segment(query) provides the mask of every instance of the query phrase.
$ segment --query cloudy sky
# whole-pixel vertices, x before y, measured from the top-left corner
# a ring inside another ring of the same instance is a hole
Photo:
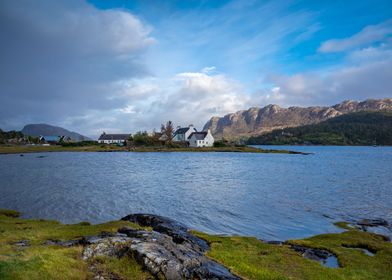
[[[221,115],[254,106],[264,106],[271,103],[287,106],[331,105],[347,99],[362,100],[369,98],[392,97],[392,0],[336,1],[293,1],[191,0],[187,1],[123,0],[17,0],[1,0],[0,6],[0,129],[21,129],[26,123],[49,123],[95,137],[102,132],[130,132],[159,128],[160,124],[170,119],[177,125],[195,124],[200,128],[211,116]]]

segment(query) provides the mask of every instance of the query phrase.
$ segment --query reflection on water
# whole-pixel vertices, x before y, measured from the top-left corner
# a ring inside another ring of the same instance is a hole
[[[199,230],[214,233],[250,235],[269,240],[282,240],[307,236],[320,233],[338,231],[333,225],[333,221],[380,217],[392,222],[392,148],[354,147],[291,147],[291,149],[316,153],[308,156],[299,155],[224,153],[58,153],[14,155],[0,155],[0,207],[20,210],[28,217],[57,219],[69,224],[83,220],[101,222],[119,218],[130,213],[142,212],[158,214],[173,218]]]

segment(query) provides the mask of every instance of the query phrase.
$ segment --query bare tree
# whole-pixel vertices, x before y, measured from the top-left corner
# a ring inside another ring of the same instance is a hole
[[[165,130],[165,135],[166,133],[168,143],[170,144],[172,143],[173,133],[174,127],[173,129],[173,124],[170,120],[166,123]]]
[[[169,120],[166,124],[165,129],[165,133],[167,137],[167,141],[170,145],[171,144],[173,136],[173,123],[170,121]]]

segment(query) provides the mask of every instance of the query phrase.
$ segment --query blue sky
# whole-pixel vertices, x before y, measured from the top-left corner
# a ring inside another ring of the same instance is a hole
[[[283,106],[300,106],[331,105],[347,99],[363,100],[369,98],[392,98],[392,1],[262,1],[226,0],[172,1],[136,0],[132,1],[110,0],[42,0],[38,2],[32,0],[0,1],[0,35],[3,43],[0,47],[0,102],[0,127],[4,129],[19,129],[26,123],[46,122],[66,127],[94,137],[104,130],[108,132],[134,132],[141,129],[151,130],[169,119],[180,126],[192,123],[200,127],[213,115],[222,115],[251,107],[274,103]]]
[[[225,73],[242,81],[252,82],[269,71],[290,74],[333,66],[344,61],[344,53],[321,53],[317,50],[323,42],[333,38],[347,38],[369,25],[376,25],[392,18],[392,1],[202,1],[155,1],[151,0],[121,1],[91,0],[90,2],[100,9],[120,8],[132,12],[153,28],[151,34],[159,42],[150,49],[152,58],[157,64],[156,75],[172,75],[179,72],[196,71],[210,65]],[[179,55],[186,60],[178,62],[171,59]]]

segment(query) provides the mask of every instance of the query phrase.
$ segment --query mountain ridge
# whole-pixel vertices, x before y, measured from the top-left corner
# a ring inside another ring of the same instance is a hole
[[[70,131],[61,127],[42,123],[40,124],[29,124],[25,125],[21,131],[24,135],[37,137],[42,135],[45,136],[53,135],[54,136],[66,136],[71,138],[71,139],[75,141],[89,140],[91,139],[87,137],[80,134],[76,132]]]
[[[231,140],[259,135],[273,130],[306,125],[315,124],[344,114],[362,111],[379,111],[383,110],[392,111],[392,98],[386,98],[384,99],[368,99],[364,101],[360,101],[346,100],[332,106],[319,106],[303,107],[293,106],[286,108],[281,107],[275,104],[270,104],[264,107],[252,107],[247,110],[243,110],[228,114],[222,117],[212,117],[204,126],[203,130],[210,129],[213,136],[217,139],[225,138]]]
[[[344,114],[316,124],[307,125],[282,129],[277,129],[267,133],[257,136],[253,136],[248,139],[246,143],[250,145],[365,145],[363,146],[375,145],[392,146],[392,111],[359,111],[357,112]]]

